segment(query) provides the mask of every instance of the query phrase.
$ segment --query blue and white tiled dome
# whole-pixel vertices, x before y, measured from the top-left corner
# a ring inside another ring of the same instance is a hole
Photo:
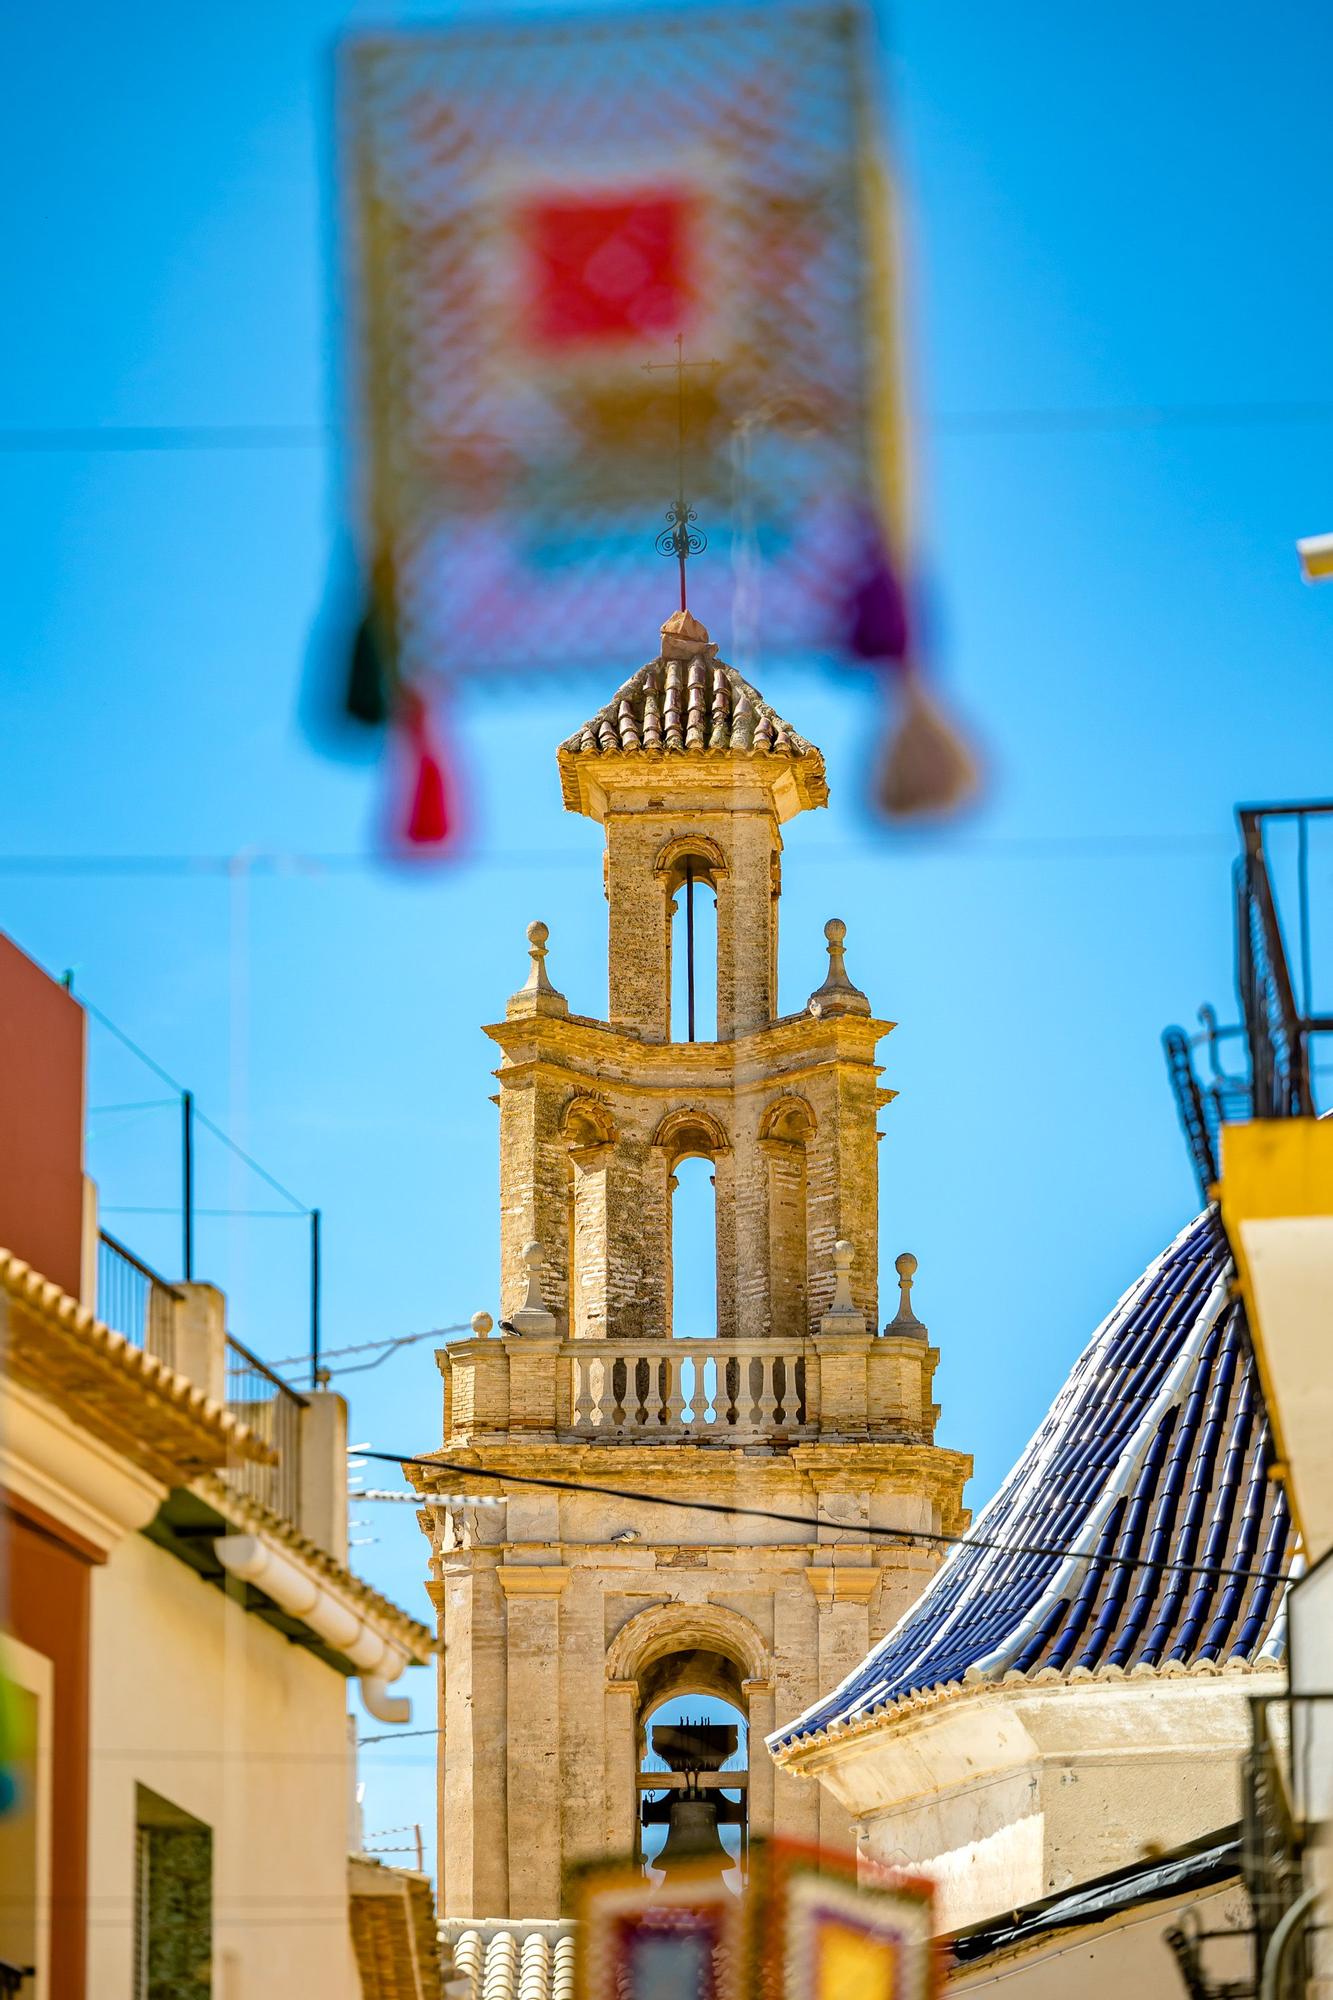
[[[1270,1430],[1223,1232],[1211,1210],[1191,1223],[1128,1291],[1092,1339],[1012,1473],[903,1618],[840,1687],[768,1740],[776,1750],[946,1686],[1019,1674],[1188,1669],[1275,1659],[1280,1653],[1282,1584],[1293,1539],[1285,1495],[1272,1479]]]

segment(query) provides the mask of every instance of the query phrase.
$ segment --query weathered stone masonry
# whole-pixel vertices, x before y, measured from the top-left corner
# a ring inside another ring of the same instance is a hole
[[[442,1351],[445,1458],[492,1472],[590,1482],[661,1496],[651,1505],[488,1480],[503,1508],[423,1507],[442,1640],[440,1794],[443,1901],[448,1915],[554,1917],[568,1860],[634,1847],[639,1753],[648,1712],[671,1693],[708,1692],[733,1700],[751,1722],[750,1825],[845,1843],[848,1819],[826,1793],[772,1766],[762,1736],[838,1682],[921,1588],[936,1559],[920,1548],[857,1536],[867,1526],[956,1531],[969,1460],[933,1445],[935,1351],[909,1312],[878,1334],[876,1114],[894,1095],[880,1086],[875,1047],[889,1029],[846,975],[841,922],[828,924],[829,977],[799,1015],[775,1017],[782,825],[828,798],[822,759],[724,662],[689,613],[664,625],[662,652],[558,752],[565,805],[603,824],[609,923],[609,1019],[574,1017],[546,974],[546,926],[530,925],[531,975],[489,1033],[500,1049],[501,1263],[499,1337],[479,1314],[476,1338]],[[671,1195],[677,1164],[694,1155],[711,1161],[717,1191],[717,1325],[714,1339],[672,1339]],[[687,1043],[670,1017],[672,909],[688,868],[717,898],[717,1041]],[[810,1516],[814,1531],[672,1507],[687,1498]],[[424,1496],[458,1492],[459,1474],[408,1468]]]

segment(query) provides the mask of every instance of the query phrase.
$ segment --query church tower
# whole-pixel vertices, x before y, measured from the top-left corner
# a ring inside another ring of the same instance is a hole
[[[933,1444],[935,1351],[910,1306],[914,1259],[900,1256],[901,1308],[879,1332],[876,1116],[894,1094],[880,1087],[875,1048],[889,1029],[847,974],[841,921],[826,924],[828,974],[798,1014],[776,1012],[782,826],[828,799],[823,759],[726,663],[692,614],[677,612],[662,629],[662,651],[558,750],[565,806],[602,823],[609,924],[608,1019],[575,1016],[547,974],[547,926],[529,925],[530,974],[488,1033],[500,1048],[501,1266],[499,1328],[479,1313],[472,1338],[443,1349],[445,1461],[499,1478],[414,1466],[440,1628],[440,1871],[445,1914],[536,1919],[561,1914],[562,1871],[570,1860],[637,1851],[643,1795],[714,1782],[741,1796],[747,1830],[848,1845],[850,1821],[824,1789],[774,1766],[763,1739],[842,1681],[918,1593],[940,1560],[937,1547],[864,1535],[865,1528],[958,1532],[969,1459]],[[748,1767],[694,1776],[642,1769],[653,1711],[677,1695],[716,1697],[747,1724]],[[708,1160],[716,1196],[716,1327],[676,1327],[673,1318],[673,1194],[682,1161]],[[693,1023],[673,1016],[673,921],[698,890],[716,897],[716,1039],[687,1039]]]

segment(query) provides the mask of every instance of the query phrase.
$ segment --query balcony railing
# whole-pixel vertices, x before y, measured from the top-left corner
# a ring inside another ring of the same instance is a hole
[[[118,1240],[103,1231],[99,1235],[97,1273],[97,1313],[103,1323],[172,1368],[176,1366],[175,1323],[181,1294]]]
[[[502,1434],[632,1445],[657,1444],[747,1445],[776,1439],[873,1440],[909,1444],[931,1441],[938,1412],[930,1397],[938,1352],[920,1337],[892,1336],[886,1335],[739,1338],[569,1339],[548,1343],[517,1336],[452,1343],[445,1352],[446,1436],[453,1439]]]
[[[230,1465],[224,1475],[233,1489],[296,1525],[300,1520],[302,1415],[308,1401],[286,1384],[267,1365],[230,1334],[226,1341],[226,1399],[228,1408],[280,1454],[275,1466],[247,1462]]]
[[[1242,850],[1235,869],[1236,980],[1242,1021],[1234,1027],[1220,1029],[1211,1008],[1200,1008],[1202,1032],[1192,1037],[1176,1026],[1165,1030],[1163,1043],[1179,1114],[1204,1197],[1219,1176],[1219,1126],[1234,1119],[1318,1116],[1320,1070],[1314,1056],[1322,1037],[1333,1036],[1333,1015],[1316,1007],[1310,888],[1312,842],[1317,872],[1327,875],[1333,863],[1333,801],[1238,810]],[[1229,1071],[1221,1059],[1221,1044],[1232,1036],[1243,1041],[1248,1059],[1244,1072]]]
[[[768,1437],[807,1429],[810,1421],[806,1360],[797,1345],[774,1342],[655,1341],[602,1349],[600,1343],[585,1343],[571,1355],[573,1428],[576,1436],[644,1441],[669,1436],[685,1439]]]

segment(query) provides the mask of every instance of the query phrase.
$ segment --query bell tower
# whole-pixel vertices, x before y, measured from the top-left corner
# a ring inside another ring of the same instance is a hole
[[[644,1771],[652,1714],[673,1697],[714,1697],[744,1724],[747,1764],[706,1781],[741,1798],[746,1829],[846,1844],[846,1815],[813,1784],[775,1769],[763,1737],[839,1682],[914,1597],[939,1559],[934,1547],[866,1535],[867,1528],[958,1532],[970,1460],[933,1444],[935,1351],[908,1304],[915,1260],[901,1256],[902,1306],[878,1331],[877,1114],[894,1096],[880,1085],[875,1049],[889,1029],[846,972],[843,922],[826,923],[827,972],[800,1013],[777,1015],[777,949],[783,825],[828,798],[823,759],[723,660],[700,622],[683,610],[663,626],[661,652],[558,750],[564,804],[602,824],[609,926],[607,1019],[575,1016],[547,973],[548,927],[529,925],[529,976],[488,1033],[499,1047],[501,1258],[499,1326],[478,1313],[472,1339],[444,1349],[444,1460],[488,1475],[475,1486],[501,1504],[481,1508],[458,1496],[466,1473],[414,1467],[440,1624],[440,1855],[446,1914],[529,1919],[559,1915],[563,1865],[581,1857],[640,1849],[641,1803],[701,1783],[698,1774]],[[701,889],[716,896],[715,1039],[694,1041],[671,1010],[673,923],[680,900]],[[673,1243],[676,1171],[692,1156],[710,1162],[717,1201],[713,1242]],[[671,1281],[682,1255],[714,1259],[716,1325],[677,1327]],[[734,1512],[748,1507],[800,1518],[809,1528]]]

